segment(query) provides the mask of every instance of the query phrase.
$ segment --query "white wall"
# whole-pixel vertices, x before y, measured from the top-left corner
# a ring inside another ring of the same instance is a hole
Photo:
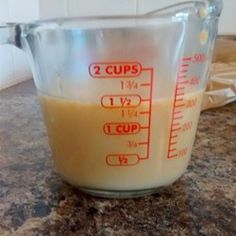
[[[171,4],[188,0],[0,0],[0,22],[25,22],[37,19],[41,19],[72,16],[97,15],[126,14],[131,14],[142,13]],[[26,57],[22,51],[10,46],[0,46],[0,89],[4,88],[31,77],[31,74]],[[224,0],[224,8],[220,22],[219,33],[222,35],[236,35],[236,16],[235,12],[236,8],[236,0]]]
[[[224,0],[224,6],[220,20],[219,27],[219,34],[224,35],[236,35],[236,0]]]
[[[40,19],[54,18],[59,17],[67,17],[68,13],[67,12],[67,0],[37,0],[39,1],[39,5]]]
[[[7,45],[0,45],[0,89],[5,88],[20,82],[28,78],[32,77],[30,67],[29,69],[28,62],[26,56],[24,52],[14,47]],[[0,0],[0,22],[21,22],[33,20],[37,19],[40,17],[39,13],[38,0]]]

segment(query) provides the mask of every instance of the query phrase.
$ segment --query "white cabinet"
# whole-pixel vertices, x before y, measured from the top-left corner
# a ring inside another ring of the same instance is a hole
[[[67,15],[67,7],[68,3],[67,0],[38,0],[39,8],[39,14],[40,12],[39,18],[42,19],[51,18],[62,17],[66,17]]]
[[[68,16],[78,16],[105,15],[111,15],[115,14],[119,15],[134,14],[136,13],[136,5],[137,1],[135,0],[85,0],[87,1],[81,0],[67,0],[68,2]]]

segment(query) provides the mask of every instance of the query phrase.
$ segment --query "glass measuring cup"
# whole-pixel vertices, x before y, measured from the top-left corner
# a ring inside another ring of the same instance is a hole
[[[222,4],[221,1],[213,0],[209,1],[195,1],[179,4],[138,16],[89,17],[32,22],[28,24],[6,24],[0,28],[0,43],[14,44],[26,51],[29,57],[47,128],[55,165],[58,171],[67,181],[88,193],[101,196],[120,197],[138,196],[155,192],[159,186],[171,184],[183,174],[189,162],[199,116],[202,96],[205,87],[209,65],[217,32],[217,26]]]

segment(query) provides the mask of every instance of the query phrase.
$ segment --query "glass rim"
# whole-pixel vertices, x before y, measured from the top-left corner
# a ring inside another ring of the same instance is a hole
[[[59,26],[63,26],[65,24],[70,24],[82,22],[91,22],[96,20],[98,21],[102,21],[106,22],[110,20],[112,21],[116,21],[121,20],[121,21],[130,20],[147,20],[172,18],[173,21],[174,19],[175,18],[179,20],[180,16],[176,16],[177,14],[182,12],[183,13],[188,10],[192,8],[196,9],[196,14],[198,14],[197,9],[198,8],[204,6],[205,6],[206,2],[205,0],[194,0],[192,1],[188,1],[175,4],[168,5],[168,6],[151,11],[148,12],[143,14],[138,14],[116,15],[103,15],[87,16],[65,17],[61,17],[39,20],[31,21],[27,23],[22,23],[22,25],[28,25],[31,29],[31,27],[35,27],[42,26],[48,24],[55,24]]]

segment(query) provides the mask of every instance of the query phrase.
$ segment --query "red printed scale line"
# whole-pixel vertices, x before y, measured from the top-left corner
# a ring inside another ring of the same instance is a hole
[[[148,115],[149,113],[148,122],[148,136],[147,140],[148,140],[146,144],[147,144],[147,156],[143,158],[140,158],[140,160],[142,160],[149,159],[150,151],[150,140],[151,130],[150,132],[151,123],[152,107],[152,102],[153,86],[153,78],[154,74],[153,67],[152,69],[148,69],[146,70],[150,71],[151,75],[150,90],[149,96],[150,100],[149,104],[149,108]]]
[[[142,142],[138,142],[138,145],[143,146],[146,148],[146,153],[144,157],[142,157],[138,154],[133,154],[135,153],[129,154],[121,154],[123,153],[117,154],[118,153],[112,154],[108,154],[106,157],[106,162],[108,165],[119,166],[127,166],[134,165],[138,164],[140,160],[145,160],[149,158],[150,152],[150,138],[151,132],[150,134],[151,123],[152,105],[153,81],[154,71],[153,73],[153,68],[142,68],[142,72],[145,71],[150,72],[151,81],[148,83],[140,83],[139,86],[144,87],[148,87],[146,88],[150,90],[149,94],[149,98],[142,98],[141,97],[140,102],[149,102],[148,110],[142,111],[138,113],[141,115],[148,115],[148,121],[146,125],[140,127],[140,129],[147,129],[147,140]],[[131,158],[131,162],[129,162],[129,158]],[[119,160],[115,159],[119,158]],[[110,162],[114,161],[114,163]],[[118,106],[117,109],[119,108]]]
[[[177,142],[176,138],[178,138],[178,132],[176,132],[181,130],[180,123],[177,121],[183,118],[182,111],[183,110],[178,110],[185,106],[183,102],[184,89],[185,89],[184,85],[190,83],[187,79],[187,75],[189,64],[189,63],[192,59],[192,57],[186,57],[182,59],[183,64],[181,65],[179,69],[178,74],[175,91],[171,121],[171,125],[169,137],[168,154],[168,159],[178,157],[178,155],[176,147]]]

